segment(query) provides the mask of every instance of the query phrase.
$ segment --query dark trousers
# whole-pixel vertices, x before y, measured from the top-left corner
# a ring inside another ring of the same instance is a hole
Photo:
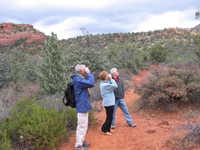
[[[104,107],[106,111],[106,119],[101,129],[103,133],[104,132],[110,132],[110,130],[112,122],[113,116],[114,106],[108,106]]]

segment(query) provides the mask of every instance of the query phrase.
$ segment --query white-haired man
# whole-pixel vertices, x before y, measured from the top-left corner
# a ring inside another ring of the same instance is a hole
[[[116,102],[115,100],[115,105],[113,115],[112,126],[111,126],[113,130],[116,126],[116,113],[118,106],[121,109],[124,115],[125,120],[126,120],[129,127],[136,127],[136,125],[133,120],[130,114],[126,105],[125,99],[124,98],[125,94],[125,90],[123,81],[122,80],[119,76],[119,72],[118,72],[117,68],[113,68],[110,70],[110,74],[111,73],[113,78],[116,82],[118,86],[119,87],[114,90],[115,98]]]
[[[88,148],[90,144],[89,145],[86,141],[85,143],[85,137],[87,132],[88,126],[88,114],[91,110],[92,108],[90,102],[90,98],[88,90],[88,88],[92,88],[95,84],[94,76],[86,66],[82,64],[77,64],[75,67],[76,74],[72,75],[72,81],[74,88],[76,105],[77,117],[78,118],[77,123],[76,137],[75,150],[87,150],[87,146]]]

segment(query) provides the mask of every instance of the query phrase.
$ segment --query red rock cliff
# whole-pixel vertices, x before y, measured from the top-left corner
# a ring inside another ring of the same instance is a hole
[[[41,46],[44,42],[46,38],[46,36],[42,33],[35,29],[34,29],[32,25],[24,24],[20,24],[6,23],[2,23],[4,24],[0,24],[0,47],[4,47],[11,46],[17,44],[24,48],[31,48],[33,44],[36,46]],[[21,39],[23,42],[18,43]]]

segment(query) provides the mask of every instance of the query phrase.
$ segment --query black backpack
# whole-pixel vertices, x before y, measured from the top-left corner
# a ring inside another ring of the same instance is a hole
[[[69,106],[73,108],[77,107],[76,106],[75,97],[74,92],[74,88],[72,82],[69,82],[67,85],[67,87],[64,92],[64,94],[63,101],[64,105]]]

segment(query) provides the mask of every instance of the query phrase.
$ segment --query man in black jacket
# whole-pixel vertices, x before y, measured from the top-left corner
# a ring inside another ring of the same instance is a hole
[[[121,109],[124,115],[124,117],[127,122],[128,126],[132,127],[136,127],[136,125],[133,120],[129,112],[128,111],[128,107],[127,109],[126,103],[124,99],[125,93],[124,83],[123,82],[121,78],[120,80],[119,74],[117,68],[112,68],[110,71],[114,80],[115,80],[118,86],[118,88],[116,88],[114,92],[115,94],[115,100],[116,98],[114,111],[113,113],[112,128],[113,130],[116,126],[116,113],[118,106]]]

